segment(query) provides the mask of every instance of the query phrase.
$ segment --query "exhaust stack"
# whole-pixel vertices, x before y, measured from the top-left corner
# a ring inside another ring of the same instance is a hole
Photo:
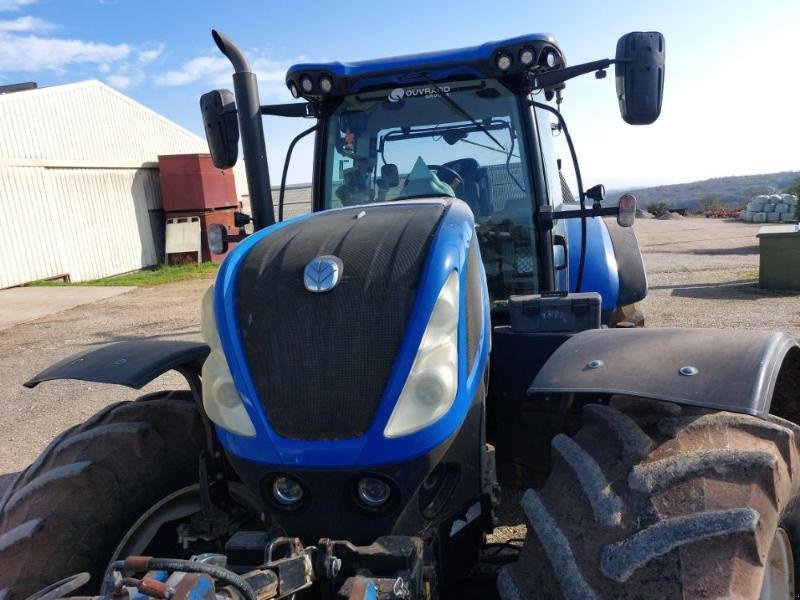
[[[252,72],[248,59],[239,47],[229,38],[220,32],[212,30],[213,39],[220,50],[230,61],[234,69],[233,80],[238,119],[253,220],[255,231],[276,223],[271,193],[268,164],[256,74]]]

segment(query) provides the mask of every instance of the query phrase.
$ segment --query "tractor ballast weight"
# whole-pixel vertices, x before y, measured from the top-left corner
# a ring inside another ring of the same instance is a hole
[[[170,369],[183,374],[190,388],[112,405],[56,438],[33,464],[17,476],[0,502],[0,598],[20,600],[78,569],[89,571],[104,596],[195,598],[222,587],[231,599],[280,598],[316,585],[322,598],[432,598],[436,593],[488,597],[463,580],[481,555],[482,537],[494,527],[498,457],[501,483],[541,488],[527,491],[521,503],[529,529],[519,559],[500,571],[495,584],[501,597],[751,597],[790,583],[787,539],[800,551],[800,410],[800,347],[786,334],[636,328],[635,304],[646,296],[647,282],[632,223],[635,200],[624,196],[616,207],[604,206],[602,185],[584,191],[568,129],[557,108],[534,99],[534,91],[558,102],[569,78],[615,66],[620,110],[627,123],[648,124],[660,115],[665,46],[661,34],[633,32],[619,40],[616,57],[568,67],[552,35],[528,35],[465,49],[364,62],[296,65],[286,75],[287,88],[304,103],[261,107],[255,77],[243,52],[216,31],[214,41],[232,63],[235,95],[222,89],[203,95],[200,106],[212,156],[217,167],[233,167],[242,141],[255,228],[227,257],[202,305],[202,342],[122,341],[61,361],[25,384],[68,378],[141,387]],[[316,137],[312,213],[275,224],[261,114],[316,118]],[[525,332],[510,327],[506,302],[511,294],[567,294],[571,291],[599,292],[604,324],[627,329]],[[578,180],[578,203],[569,200],[548,142],[550,130],[565,134]],[[67,595],[86,581],[80,575],[53,587]],[[156,552],[192,561],[151,559]]]

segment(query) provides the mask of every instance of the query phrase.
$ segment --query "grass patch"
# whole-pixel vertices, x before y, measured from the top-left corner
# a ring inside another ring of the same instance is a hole
[[[59,280],[40,280],[27,283],[26,286],[152,286],[188,280],[206,278],[217,273],[219,265],[209,262],[198,264],[176,265],[160,265],[153,268],[107,278],[74,283],[69,283]]]

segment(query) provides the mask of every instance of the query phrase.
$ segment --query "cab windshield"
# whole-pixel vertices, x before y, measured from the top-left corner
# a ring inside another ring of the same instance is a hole
[[[512,294],[536,293],[539,277],[531,193],[521,115],[514,94],[495,80],[471,80],[446,84],[414,86],[348,95],[328,119],[327,131],[323,206],[327,208],[427,197],[456,197],[466,202],[474,213],[491,298],[496,309]]]

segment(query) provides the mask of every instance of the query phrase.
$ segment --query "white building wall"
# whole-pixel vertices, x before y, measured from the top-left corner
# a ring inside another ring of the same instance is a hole
[[[73,282],[106,277],[156,264],[161,250],[152,232],[159,230],[161,201],[157,162],[158,154],[207,153],[206,141],[101,83],[90,81],[0,96],[0,289],[35,280],[68,275]]]
[[[65,273],[62,231],[59,215],[47,202],[50,190],[49,181],[41,167],[0,167],[0,289],[33,280],[57,276]]]

